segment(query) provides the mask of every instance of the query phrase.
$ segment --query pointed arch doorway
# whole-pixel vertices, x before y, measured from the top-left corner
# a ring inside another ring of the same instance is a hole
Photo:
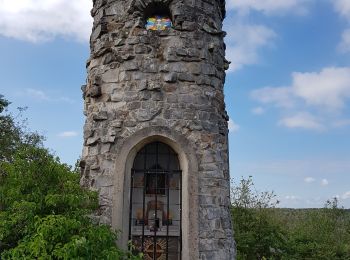
[[[171,147],[164,143],[160,142],[154,142],[144,146],[137,154],[134,160],[131,172],[130,198],[129,225],[129,238],[135,247],[135,251],[144,252],[144,260],[177,260],[181,259],[182,239],[181,241],[182,227],[181,219],[182,211],[182,173],[180,167],[178,156]]]

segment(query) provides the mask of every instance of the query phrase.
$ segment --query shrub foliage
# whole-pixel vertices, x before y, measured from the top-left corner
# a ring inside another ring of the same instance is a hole
[[[79,184],[79,174],[68,166],[63,164],[40,145],[42,139],[38,135],[26,132],[21,126],[17,125],[12,115],[1,115],[0,120],[7,123],[7,127],[0,126],[0,155],[0,204],[0,259],[141,259],[141,256],[134,256],[129,252],[122,251],[116,245],[117,234],[104,225],[100,225],[92,222],[88,215],[92,213],[98,206],[96,193],[81,188]],[[9,103],[0,96],[0,113],[4,112]],[[26,137],[36,136],[35,143],[28,140],[34,140]]]
[[[307,259],[312,260],[333,260],[338,259],[346,260],[350,259],[350,212],[340,207],[337,199],[327,201],[324,208],[320,209],[283,209],[275,207],[278,203],[273,192],[257,192],[254,187],[254,184],[251,177],[247,179],[242,179],[239,184],[233,185],[232,192],[232,215],[237,246],[237,260],[272,259],[295,260]]]

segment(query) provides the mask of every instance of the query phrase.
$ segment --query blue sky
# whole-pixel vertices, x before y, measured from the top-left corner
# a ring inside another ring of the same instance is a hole
[[[242,177],[252,176],[257,188],[262,191],[275,191],[283,207],[322,207],[326,200],[336,196],[345,207],[350,208],[350,0],[227,0],[228,11],[224,27],[226,31],[227,57],[232,63],[226,79],[225,90],[227,109],[230,116],[230,160],[231,176],[237,181]],[[28,106],[25,116],[29,119],[29,127],[47,136],[46,145],[60,157],[62,161],[72,164],[78,159],[82,148],[82,130],[84,119],[82,112],[83,103],[80,87],[86,80],[85,62],[89,55],[88,39],[91,29],[91,20],[89,13],[92,0],[0,0],[0,93],[12,102],[12,111],[19,106]]]

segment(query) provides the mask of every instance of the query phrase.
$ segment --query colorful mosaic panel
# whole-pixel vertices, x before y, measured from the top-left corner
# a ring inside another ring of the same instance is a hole
[[[155,16],[147,19],[146,29],[148,30],[152,30],[156,31],[165,30],[166,28],[170,28],[172,27],[172,23],[170,18],[169,17],[161,16]]]

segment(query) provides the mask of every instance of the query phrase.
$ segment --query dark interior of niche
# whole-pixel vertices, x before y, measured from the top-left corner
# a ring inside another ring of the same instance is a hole
[[[145,8],[144,12],[144,16],[143,18],[145,23],[146,23],[148,18],[152,17],[157,15],[170,18],[172,21],[172,18],[171,13],[169,8],[166,4],[158,3],[151,3]]]

